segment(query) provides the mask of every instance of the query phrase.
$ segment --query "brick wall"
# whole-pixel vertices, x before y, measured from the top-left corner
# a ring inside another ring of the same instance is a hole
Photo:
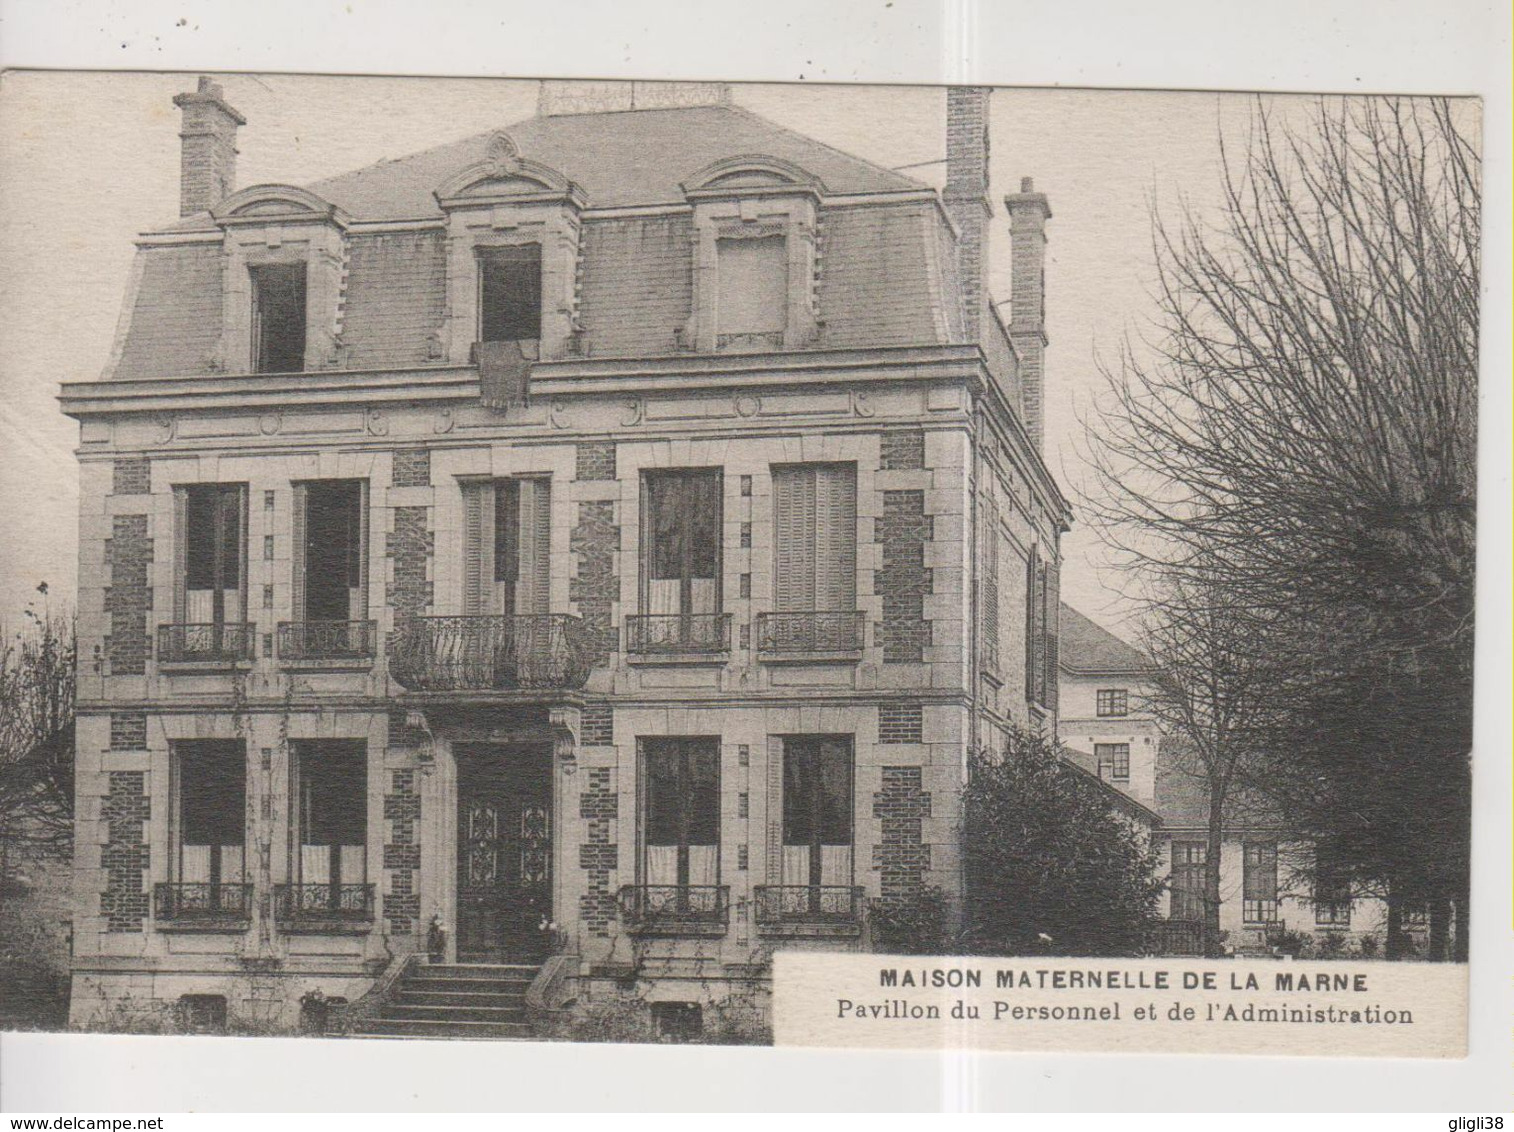
[[[576,447],[576,467],[575,478],[580,481],[612,481],[616,479],[616,447],[614,442],[579,443]]]
[[[581,742],[584,746],[607,745],[613,744],[613,707],[608,703],[591,703],[584,706],[581,717]]]
[[[931,848],[923,841],[923,820],[931,817],[931,795],[923,790],[921,767],[883,767],[881,789],[874,794],[873,816],[881,820],[880,838],[873,851],[874,863],[880,874],[880,895],[885,902],[906,899],[924,886],[924,874],[931,868]]]
[[[150,800],[146,791],[146,774],[141,771],[116,771],[109,774],[108,787],[101,813],[107,824],[107,842],[102,846],[101,867],[106,873],[106,888],[101,897],[101,913],[106,919],[108,932],[139,932],[149,911],[149,901],[142,875],[149,865],[149,848],[144,835],[144,826],[150,817]]]
[[[918,703],[900,702],[880,704],[878,715],[878,735],[880,743],[923,743],[923,716],[922,705]]]
[[[616,648],[616,633],[612,620],[612,605],[619,591],[619,580],[614,567],[614,552],[619,545],[620,528],[614,521],[614,502],[607,500],[578,502],[578,523],[570,534],[570,548],[578,557],[577,575],[570,579],[569,598],[577,604],[587,638],[591,663],[605,665]]]
[[[173,247],[153,247],[139,250],[142,274],[115,378],[122,379],[193,375],[206,372],[213,356],[219,351],[222,328],[223,254],[219,239],[214,244]]]
[[[618,798],[611,785],[611,770],[607,768],[592,768],[587,771],[585,788],[580,795],[579,817],[584,821],[584,840],[579,849],[580,866],[587,874],[587,892],[580,897],[580,916],[585,929],[594,936],[607,937],[616,913],[616,897],[611,877],[618,866],[618,848],[613,839],[611,825],[618,817]]]
[[[882,513],[875,523],[875,537],[882,550],[882,568],[875,571],[874,585],[883,602],[882,620],[875,624],[875,638],[883,651],[885,663],[921,662],[932,639],[931,626],[924,616],[924,598],[933,589],[933,571],[924,565],[924,548],[933,536],[933,521],[925,512],[924,492],[919,490],[884,490]]]
[[[145,750],[147,742],[146,735],[146,712],[112,712],[110,716],[109,746],[111,750]]]
[[[438,358],[440,349],[438,333],[445,315],[445,235],[440,232],[397,232],[349,236],[349,271],[342,335],[347,348],[347,364],[354,369],[417,366]]]
[[[152,539],[148,537],[148,517],[144,515],[120,515],[113,518],[112,535],[106,546],[106,560],[111,569],[110,582],[105,594],[105,607],[111,618],[111,633],[107,647],[112,675],[139,675],[144,673],[149,649],[147,623],[151,600],[148,576],[153,556]]]
[[[387,554],[394,562],[393,582],[389,589],[389,603],[398,615],[420,615],[432,604],[434,583],[428,577],[430,561],[434,546],[434,534],[427,526],[427,508],[423,506],[407,506],[394,508],[394,529],[389,538]]]
[[[392,486],[399,487],[418,486],[422,487],[430,485],[431,454],[429,449],[413,448],[394,451],[392,459]]]
[[[880,434],[880,467],[884,470],[915,470],[924,468],[924,432],[920,430],[893,430]]]
[[[693,226],[691,216],[630,218],[596,221],[584,226],[582,238],[584,273],[580,316],[594,356],[619,356],[670,353],[675,347],[675,332],[688,323],[692,301]]]
[[[146,458],[125,458],[115,460],[113,464],[113,480],[112,493],[118,495],[145,494],[150,492],[150,481],[151,461]]]
[[[392,933],[407,933],[413,931],[420,916],[420,898],[416,878],[420,867],[421,848],[417,838],[417,828],[421,813],[421,800],[415,785],[415,770],[391,770],[391,790],[384,798],[384,817],[390,824],[390,837],[383,849],[383,867],[389,874],[389,886],[384,898],[384,911]]]

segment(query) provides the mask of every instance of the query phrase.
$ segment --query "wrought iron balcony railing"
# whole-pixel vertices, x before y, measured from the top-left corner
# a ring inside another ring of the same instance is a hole
[[[692,654],[729,652],[731,639],[731,615],[727,613],[693,613],[683,614],[632,615],[625,618],[626,652],[633,654]]]
[[[824,885],[784,886],[756,886],[754,891],[756,920],[759,927],[776,928],[793,925],[827,925],[860,927],[864,903],[862,887],[845,885]]]
[[[193,662],[228,662],[249,661],[253,659],[254,625],[247,623],[224,622],[195,624],[183,623],[165,624],[158,627],[157,658],[160,663]]]
[[[281,622],[278,627],[278,651],[282,661],[316,660],[364,660],[373,658],[376,651],[376,622],[371,620],[325,621]]]
[[[729,917],[729,887],[717,885],[638,885],[622,887],[619,894],[621,917],[628,930],[636,934],[672,936],[687,935],[724,935]]]
[[[154,918],[159,921],[173,923],[214,922],[224,921],[245,922],[251,919],[252,886],[246,883],[160,882],[154,886]]]
[[[374,920],[375,886],[370,883],[307,883],[275,885],[275,919],[282,927],[334,922],[362,925]]]
[[[389,649],[389,672],[399,684],[412,691],[511,690],[523,689],[578,688],[586,683],[590,667],[582,620],[565,614],[502,616],[409,617],[402,621],[394,634]]]
[[[759,614],[757,620],[757,647],[759,652],[773,654],[831,652],[861,652],[864,642],[864,614],[859,611],[830,612],[804,611],[800,612],[773,612]]]

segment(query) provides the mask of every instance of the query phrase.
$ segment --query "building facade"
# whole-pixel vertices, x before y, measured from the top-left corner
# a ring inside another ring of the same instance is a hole
[[[868,908],[940,887],[960,906],[957,800],[969,750],[1009,724],[1056,726],[1059,538],[1070,516],[1040,454],[1046,200],[1028,183],[1003,203],[1015,244],[1007,323],[988,296],[988,91],[947,92],[946,189],[928,187],[762,120],[715,88],[601,87],[596,106],[566,87],[546,87],[538,116],[518,125],[306,187],[234,184],[238,114],[214,82],[175,99],[183,114],[180,220],[141,237],[112,357],[101,380],[64,385],[63,408],[80,421],[81,533],[73,1023],[86,1027],[169,1010],[202,1024],[294,1025],[311,992],[351,1002],[383,994],[411,956],[441,945],[439,971],[498,968],[582,1002],[620,993],[676,1005],[761,993],[773,949],[868,947]],[[387,1032],[442,1032],[447,1020],[415,1007]]]
[[[1159,899],[1158,949],[1202,955],[1209,803],[1202,768],[1178,736],[1165,735],[1151,703],[1153,668],[1148,656],[1065,604],[1061,611],[1059,736],[1069,759],[1153,811],[1149,826],[1160,873],[1168,885]],[[1295,837],[1277,808],[1237,787],[1228,803],[1220,850],[1220,928],[1225,949],[1243,954],[1274,951],[1286,933],[1311,936],[1311,953],[1328,955],[1361,948],[1365,936],[1380,950],[1386,940],[1387,910],[1383,900],[1353,893],[1348,885],[1332,885],[1328,873],[1317,875],[1312,844]],[[1428,918],[1409,915],[1404,928],[1411,937],[1424,937]]]

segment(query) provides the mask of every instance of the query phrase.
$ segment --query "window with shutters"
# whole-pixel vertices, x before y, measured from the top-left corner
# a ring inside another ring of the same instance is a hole
[[[1205,899],[1205,877],[1207,854],[1207,843],[1196,841],[1176,841],[1172,843],[1171,896],[1170,920],[1200,922],[1204,921]]]
[[[998,676],[1000,669],[1000,653],[999,546],[1001,538],[999,512],[994,500],[985,497],[982,502],[981,545],[982,563],[980,577],[980,589],[982,652],[982,666],[989,675]]]
[[[372,655],[374,633],[368,621],[368,568],[367,484],[360,480],[303,481],[294,485],[293,608],[297,621],[280,627],[280,653],[286,659],[355,657]]]
[[[184,898],[191,903],[222,900],[227,894],[226,886],[238,886],[235,894],[224,901],[229,908],[241,899],[239,886],[246,881],[245,853],[246,761],[244,744],[239,740],[199,740],[175,742],[172,746],[173,787],[172,802],[173,851],[168,865],[173,883],[190,886]]]
[[[642,746],[643,776],[643,850],[642,875],[646,885],[662,888],[706,888],[719,885],[720,807],[719,740],[714,738],[659,738],[644,739]]]
[[[1099,777],[1104,780],[1118,782],[1130,782],[1130,748],[1128,743],[1095,744],[1095,755]]]
[[[247,612],[246,562],[247,492],[246,484],[200,484],[175,488],[175,576],[173,622],[161,628],[159,660],[246,659],[252,655]]]
[[[479,342],[507,342],[539,339],[541,334],[542,288],[542,266],[541,245],[529,244],[484,248],[478,249],[479,307]]]
[[[1055,563],[1041,559],[1038,549],[1033,548],[1026,565],[1026,673],[1027,695],[1031,702],[1056,710],[1059,657],[1058,572]]]
[[[1274,842],[1247,842],[1243,847],[1243,922],[1248,923],[1272,923],[1278,919],[1278,870],[1277,847]]]
[[[786,236],[776,235],[756,238],[722,238],[717,241],[717,342],[720,347],[778,348],[782,346],[788,319],[789,287]]]
[[[464,484],[464,613],[473,616],[525,617],[546,614],[550,608],[550,480],[544,477],[522,477]]]
[[[759,619],[760,649],[767,652],[852,651],[861,650],[861,616],[856,609],[856,472],[854,464],[781,465],[773,467],[774,573],[774,611]]]
[[[250,267],[252,298],[252,339],[253,371],[259,373],[290,373],[304,371],[307,333],[307,271],[305,262],[261,265]]]

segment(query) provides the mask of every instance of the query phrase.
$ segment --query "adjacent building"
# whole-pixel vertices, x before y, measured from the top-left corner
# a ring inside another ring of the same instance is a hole
[[[1203,770],[1180,736],[1165,735],[1151,704],[1153,665],[1141,651],[1065,604],[1061,610],[1059,735],[1069,759],[1150,810],[1147,825],[1167,889],[1160,898],[1156,948],[1170,952],[1202,954],[1209,802]],[[1386,942],[1387,918],[1384,901],[1354,895],[1348,883],[1332,881],[1328,870],[1314,869],[1313,847],[1291,833],[1284,815],[1266,801],[1237,788],[1229,799],[1220,854],[1220,927],[1227,950],[1265,953],[1278,945],[1285,932],[1311,935],[1316,952],[1360,948],[1363,937],[1371,936],[1379,948]],[[1404,929],[1414,936],[1427,931],[1426,917],[1409,915]]]
[[[80,585],[73,1023],[96,1027],[172,1010],[193,1026],[296,1024],[302,999],[373,1000],[376,1033],[523,1032],[517,983],[581,1001],[627,993],[682,1013],[734,995],[760,995],[776,947],[865,948],[870,907],[941,887],[960,906],[957,797],[969,752],[1009,725],[1057,728],[1060,536],[1071,516],[1042,458],[1045,198],[1027,181],[997,209],[988,194],[988,91],[948,90],[943,191],[763,120],[712,86],[545,85],[536,118],[309,186],[235,183],[238,113],[213,81],[174,99],[182,113],[180,219],[141,235],[111,359],[100,379],[64,385],[63,408],[80,422]],[[1013,294],[999,307],[987,292],[988,232],[1000,223],[1013,233]],[[447,994],[507,978],[487,1016],[459,1015]],[[442,950],[429,988],[406,983],[427,946]]]

